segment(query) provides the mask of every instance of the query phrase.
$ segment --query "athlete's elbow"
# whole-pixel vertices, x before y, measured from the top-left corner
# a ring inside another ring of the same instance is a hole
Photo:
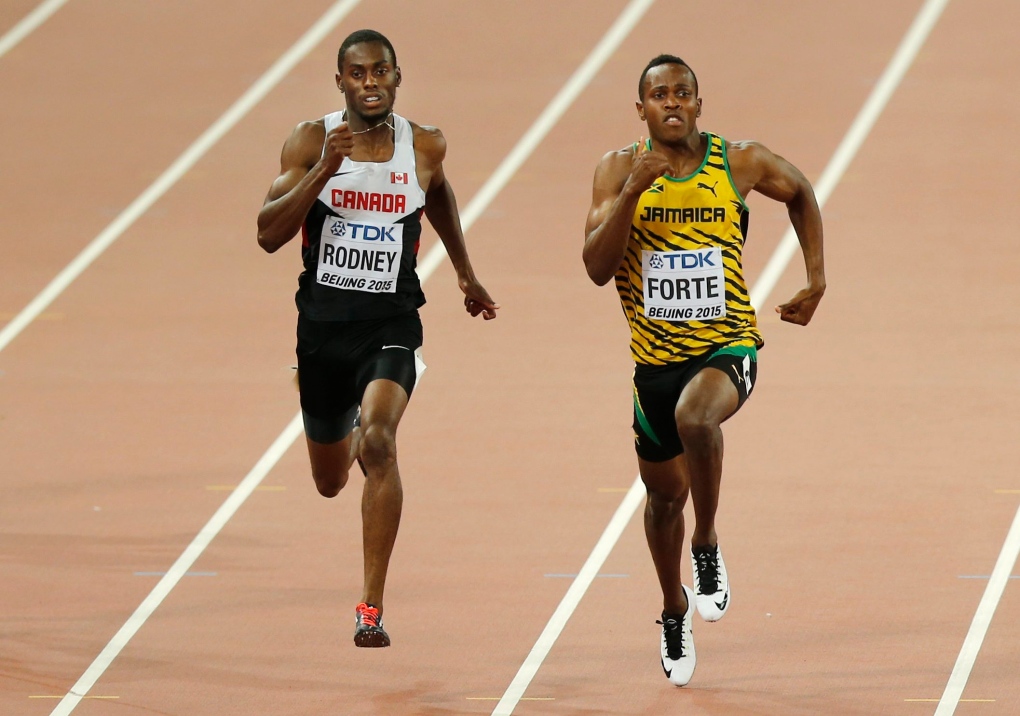
[[[586,272],[591,281],[599,286],[605,285],[612,277],[615,272],[606,270],[603,262],[599,261],[597,256],[590,254],[586,247],[582,253],[582,258],[585,265]]]
[[[613,276],[613,272],[609,272],[586,261],[585,264],[587,274],[591,281],[598,286],[604,286],[610,281]]]
[[[269,241],[268,237],[261,232],[258,232],[257,239],[258,245],[267,253],[274,253],[278,247]]]
[[[260,230],[257,235],[257,241],[259,246],[267,253],[271,254],[276,252],[285,242],[278,240],[278,238],[269,232],[264,232]]]

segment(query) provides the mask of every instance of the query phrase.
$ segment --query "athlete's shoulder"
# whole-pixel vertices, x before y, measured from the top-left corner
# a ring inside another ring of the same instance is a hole
[[[285,143],[283,151],[284,159],[293,164],[312,166],[319,160],[326,137],[325,125],[323,119],[300,122],[294,129]]]
[[[603,155],[596,169],[596,175],[605,178],[625,180],[629,174],[638,148],[638,142],[623,148],[609,151]]]
[[[723,140],[726,147],[727,154],[731,164],[733,161],[750,162],[759,161],[771,155],[770,150],[763,144],[757,141],[751,140]]]
[[[751,140],[737,140],[733,141],[723,140],[725,144],[727,157],[731,172],[736,176],[749,172],[753,174],[760,173],[762,166],[774,156],[766,146],[759,142]]]
[[[447,147],[447,142],[441,130],[435,126],[421,125],[409,120],[412,130],[415,151],[422,154],[437,163],[441,162],[445,158]]]
[[[292,133],[292,137],[301,140],[318,140],[321,144],[325,139],[326,131],[324,118],[320,118],[316,120],[301,121],[295,128]]]

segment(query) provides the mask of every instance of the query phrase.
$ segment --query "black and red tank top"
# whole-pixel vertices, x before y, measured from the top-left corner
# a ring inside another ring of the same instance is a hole
[[[320,193],[307,215],[302,228],[302,254],[304,269],[300,277],[296,300],[299,312],[307,318],[320,321],[347,321],[383,318],[412,311],[426,303],[416,268],[425,195],[417,180],[412,126],[405,118],[393,114],[394,152],[387,162],[356,162],[347,157]],[[326,133],[344,121],[344,112],[336,112],[324,117]]]

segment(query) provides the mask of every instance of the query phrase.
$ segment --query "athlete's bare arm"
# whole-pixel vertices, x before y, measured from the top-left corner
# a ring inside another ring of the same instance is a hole
[[[644,141],[640,141],[636,152],[631,148],[610,152],[603,157],[596,170],[593,185],[593,198],[585,229],[585,242],[582,255],[589,276],[596,285],[605,285],[616,273],[624,259],[634,213],[641,195],[660,176],[670,169],[665,155],[647,150]]]
[[[270,188],[258,218],[258,243],[266,252],[273,253],[296,235],[321,190],[353,149],[353,135],[345,122],[326,134],[324,121],[299,123],[285,143],[281,156],[281,172]]]
[[[419,182],[426,192],[425,214],[442,241],[456,271],[460,288],[465,295],[465,308],[473,317],[482,314],[485,320],[494,319],[499,306],[491,297],[476,277],[468,255],[454,192],[445,175],[442,164],[446,153],[446,140],[437,128],[412,125],[414,130],[414,143]]]
[[[824,271],[822,219],[812,187],[804,175],[792,164],[757,142],[730,142],[727,149],[731,172],[739,192],[745,198],[752,189],[774,200],[786,203],[791,221],[801,246],[806,268],[808,285],[802,289],[789,301],[776,307],[782,320],[801,325],[808,325],[825,291],[826,283]]]

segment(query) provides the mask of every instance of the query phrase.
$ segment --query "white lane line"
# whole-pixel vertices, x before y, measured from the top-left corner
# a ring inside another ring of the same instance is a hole
[[[300,412],[290,423],[243,480],[235,491],[230,495],[125,623],[52,711],[50,716],[66,716],[73,711],[141,627],[193,565],[200,555],[273,467],[303,430]]]
[[[0,38],[0,57],[2,57],[36,29],[65,4],[69,0],[45,0]]]
[[[921,49],[950,0],[927,0],[918,13],[886,69],[858,114],[815,186],[815,192],[820,207],[825,204],[838,184]],[[792,226],[786,233],[761,274],[755,288],[751,293],[752,304],[759,310],[781,276],[799,245]]]
[[[524,698],[525,692],[568,621],[618,540],[638,507],[643,502],[644,490],[639,478],[631,486],[576,578],[572,583],[514,678],[493,710],[492,716],[510,716],[519,702]]]
[[[997,560],[988,584],[981,599],[947,684],[935,712],[935,716],[952,716],[961,700],[962,695],[992,619],[1020,553],[1020,507],[1018,509]]]
[[[97,236],[9,323],[0,330],[0,352],[14,339],[111,245],[170,189],[225,135],[242,119],[313,49],[327,36],[361,0],[339,0],[285,53],[217,120],[189,147],[140,195]]]
[[[67,716],[86,695],[125,646],[193,565],[212,541],[296,440],[303,432],[300,410],[208,522],[86,671],[52,712],[50,716]],[[576,72],[549,106],[559,108],[553,113],[547,108],[526,132],[467,206],[462,216],[462,226],[465,233],[482,214],[521,165],[528,158],[584,86],[576,86]],[[442,242],[437,242],[419,264],[418,273],[423,285],[447,256]],[[558,98],[566,91],[571,92],[569,102],[564,103]],[[631,5],[649,4],[654,0],[641,0]],[[586,83],[595,75],[588,72]],[[499,174],[499,181],[492,181]]]
[[[481,188],[475,198],[478,203],[476,208],[474,203],[465,210],[463,218],[465,225],[473,224],[495,196],[499,193],[555,125],[580,94],[590,83],[604,64],[649,8],[655,0],[632,0],[619,17],[542,113]],[[430,252],[421,264],[424,269],[442,261],[446,254],[444,250],[439,252]]]
[[[585,562],[578,576],[555,611],[499,703],[491,716],[510,716],[596,575],[599,571],[641,502],[643,487],[638,475],[598,542]],[[819,206],[823,207],[867,136],[912,62],[948,0],[929,0],[922,8],[901,42],[895,54],[825,169],[816,189]],[[766,300],[794,254],[797,245],[796,234],[790,229],[775,250],[767,266],[751,291],[752,301],[757,308]]]

